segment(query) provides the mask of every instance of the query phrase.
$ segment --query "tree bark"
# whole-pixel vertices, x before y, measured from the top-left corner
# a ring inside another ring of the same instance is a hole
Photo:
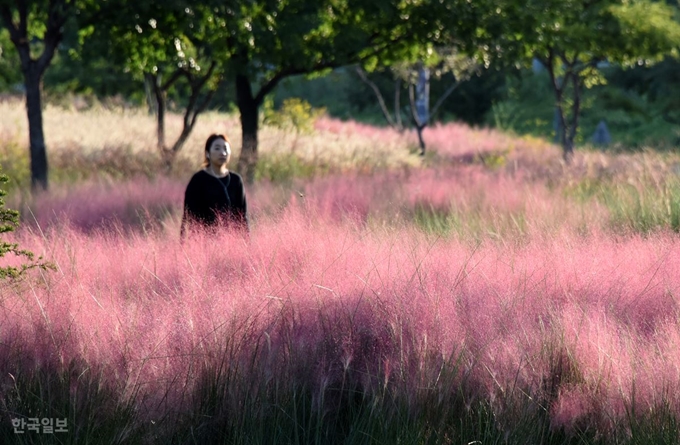
[[[249,79],[243,74],[238,74],[235,78],[237,102],[240,114],[240,119],[242,134],[242,144],[241,153],[238,161],[237,168],[244,176],[247,183],[252,184],[255,178],[255,169],[258,158],[258,132],[259,128],[258,109],[260,105],[255,97],[253,96],[252,89]]]
[[[427,125],[423,125],[417,124],[416,127],[419,143],[420,152],[420,156],[424,156],[426,151],[426,146],[423,137],[423,131],[426,126]]]
[[[191,92],[190,98],[186,108],[183,120],[183,127],[180,135],[170,149],[166,151],[166,168],[170,172],[175,159],[193,130],[199,114],[205,110],[214,96],[216,89],[209,91],[199,103],[199,98],[202,90],[212,75],[212,74],[217,63],[213,62],[207,74],[203,77],[196,79],[190,76],[189,77]]]
[[[168,172],[172,169],[175,159],[193,130],[199,114],[206,110],[216,90],[209,91],[201,101],[200,99],[201,92],[214,73],[216,66],[216,62],[212,62],[205,76],[196,77],[184,70],[180,69],[174,71],[166,82],[162,83],[160,73],[145,73],[146,83],[151,86],[155,103],[157,126],[157,147]],[[166,144],[165,125],[165,116],[167,108],[166,94],[173,84],[183,75],[187,78],[191,91],[189,101],[184,114],[182,131],[175,142],[170,147]]]
[[[72,2],[65,0],[54,0],[49,2],[43,40],[43,51],[37,59],[31,58],[31,52],[29,34],[29,2],[25,0],[18,0],[14,2],[19,21],[15,23],[15,16],[7,1],[0,4],[0,15],[5,26],[9,31],[11,40],[19,54],[26,92],[26,104],[29,129],[29,145],[31,164],[31,186],[33,191],[46,190],[48,186],[48,165],[42,119],[42,78],[47,68],[51,64],[57,48],[63,37],[63,28],[71,12]]]
[[[574,146],[574,142],[577,132],[579,122],[581,99],[581,83],[579,73],[572,74],[573,92],[573,101],[571,115],[572,120],[567,137],[567,141],[564,147],[564,158],[565,162],[570,163],[573,157]]]
[[[398,130],[401,130],[396,123],[392,118],[387,108],[385,101],[381,92],[377,85],[372,81],[368,78],[365,72],[361,66],[357,66],[356,71],[362,81],[368,85],[373,91],[375,95],[383,115],[387,122],[389,126],[394,128]],[[396,103],[397,97],[395,97],[395,105]]]
[[[425,122],[421,122],[416,108],[415,87],[412,83],[409,86],[409,98],[411,110],[411,116],[412,120],[415,125],[416,130],[419,142],[420,156],[424,156],[426,151],[426,145],[424,141],[423,134],[424,128],[428,125],[429,117]]]
[[[48,165],[45,141],[43,128],[41,90],[41,84],[42,74],[35,64],[31,64],[30,68],[24,72],[26,93],[26,103],[29,131],[31,178],[31,187],[33,191],[48,190]]]
[[[401,111],[401,89],[402,79],[398,77],[395,80],[394,105],[395,123],[399,132],[404,132],[404,127],[402,122]]]
[[[555,97],[555,107],[558,123],[556,130],[556,137],[559,141],[563,151],[563,158],[565,162],[570,163],[573,155],[573,140],[568,137],[570,129],[565,115],[564,104],[564,93],[570,80],[571,74],[569,67],[561,79],[556,76],[554,64],[556,57],[556,52],[552,49],[548,53],[548,58],[540,60],[546,67],[550,77],[551,83]]]
[[[147,73],[146,77],[152,89],[155,103],[156,120],[157,126],[156,130],[157,136],[157,147],[163,155],[165,149],[165,113],[166,109],[165,92],[162,87],[160,74],[156,73],[155,74]]]

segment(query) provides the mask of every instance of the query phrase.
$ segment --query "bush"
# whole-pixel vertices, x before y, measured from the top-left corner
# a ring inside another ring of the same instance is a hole
[[[12,254],[17,257],[23,258],[29,262],[16,266],[0,266],[0,280],[5,279],[13,279],[17,278],[29,269],[37,267],[45,269],[52,266],[46,263],[35,262],[33,253],[29,251],[20,249],[17,243],[9,243],[0,239],[0,259],[8,254]],[[0,188],[0,234],[14,231],[18,225],[19,219],[19,212],[5,208],[5,203],[2,197],[6,195],[5,191]],[[4,184],[8,182],[9,178],[0,172],[0,184]]]

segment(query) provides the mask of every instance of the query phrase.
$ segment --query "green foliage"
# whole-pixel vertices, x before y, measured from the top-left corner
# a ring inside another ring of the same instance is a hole
[[[305,161],[293,153],[288,154],[282,153],[277,154],[262,154],[255,170],[255,180],[268,180],[277,183],[281,183],[290,182],[296,179],[306,179],[329,172],[329,166]]]
[[[274,109],[273,103],[273,99],[269,98],[264,102],[264,124],[278,128],[285,131],[293,132],[297,134],[309,134],[313,132],[315,121],[326,112],[325,108],[315,109],[305,100],[298,98],[286,98],[279,109]]]
[[[440,236],[448,236],[453,227],[454,222],[450,210],[443,208],[438,208],[426,202],[419,202],[414,205],[412,216],[413,221],[417,227],[424,231],[424,232]]]
[[[0,92],[9,90],[15,85],[21,83],[22,79],[18,55],[14,46],[9,39],[9,32],[5,29],[0,27]]]
[[[9,243],[0,239],[0,258],[4,257],[8,254],[25,259],[29,263],[25,263],[18,266],[4,266],[0,267],[0,280],[9,279],[15,279],[19,277],[28,270],[37,267],[45,269],[51,266],[45,263],[36,263],[34,260],[34,254],[27,250],[20,249],[17,243]],[[4,190],[0,188],[0,234],[11,232],[15,230],[19,223],[19,214],[17,211],[5,208],[5,202],[3,198],[7,194]],[[3,185],[9,181],[9,178],[0,172],[0,185]]]
[[[647,0],[596,0],[592,2],[584,2],[577,0],[540,0],[525,2],[508,1],[506,15],[509,34],[519,36],[516,40],[497,45],[502,48],[507,45],[511,50],[502,57],[521,57],[527,64],[534,58],[538,59],[547,70],[554,95],[555,105],[562,124],[559,128],[560,138],[566,159],[571,153],[578,133],[583,91],[605,83],[602,73],[603,63],[613,63],[625,66],[651,63],[662,59],[665,55],[674,53],[680,39],[680,24],[674,18],[674,8],[664,3]]]
[[[661,67],[639,67],[635,73],[618,68],[610,68],[603,71],[608,83],[583,91],[578,138],[583,145],[588,145],[599,122],[604,119],[612,137],[612,147],[621,150],[635,150],[647,147],[666,150],[674,150],[678,140],[678,125],[664,119],[668,109],[674,112],[680,107],[670,105],[680,92],[680,78],[669,75],[663,83],[657,83],[656,73],[661,72]],[[504,97],[496,103],[486,117],[487,124],[503,130],[555,140],[555,117],[554,98],[549,86],[547,72],[533,73],[525,70],[519,78],[510,77],[507,82]]]
[[[512,150],[507,149],[501,151],[481,153],[476,156],[482,164],[487,168],[493,170],[497,170],[505,166],[508,160],[508,156]]]
[[[13,180],[5,182],[4,189],[10,191],[22,187],[30,187],[30,160],[26,153],[26,148],[16,139],[8,139],[0,142],[0,170]]]
[[[611,188],[599,197],[610,210],[612,227],[618,230],[646,233],[661,229],[671,230],[675,232],[680,232],[680,183],[676,181],[654,187],[647,184],[643,184],[637,187],[632,185],[620,184]]]
[[[645,234],[660,230],[671,230],[675,232],[680,232],[680,181],[673,179],[660,183],[644,175],[639,180],[626,182],[607,179],[585,179],[565,189],[565,195],[574,198],[582,204],[592,200],[602,203],[609,210],[609,225],[616,232],[627,233],[632,232]]]

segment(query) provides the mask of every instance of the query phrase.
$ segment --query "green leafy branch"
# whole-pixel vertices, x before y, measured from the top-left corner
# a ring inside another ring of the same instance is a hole
[[[35,258],[34,253],[24,249],[20,249],[17,243],[10,243],[0,239],[0,259],[9,253],[22,258],[28,261],[18,266],[4,266],[0,267],[0,280],[11,279],[16,279],[23,275],[27,270],[37,268],[45,270],[55,268],[53,264],[42,261],[42,257]],[[3,198],[8,193],[0,188],[0,234],[11,232],[17,228],[19,223],[19,212],[14,210],[5,208],[5,202]],[[7,183],[10,179],[0,172],[0,185]]]

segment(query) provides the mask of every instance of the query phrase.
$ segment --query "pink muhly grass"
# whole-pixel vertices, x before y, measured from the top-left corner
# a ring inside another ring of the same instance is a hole
[[[159,178],[152,180],[144,178],[138,178],[114,183],[92,182],[70,187],[57,187],[46,194],[39,195],[29,204],[29,208],[22,211],[23,218],[29,224],[45,228],[56,225],[66,225],[85,232],[104,229],[112,229],[118,226],[133,227],[142,227],[146,224],[155,224],[173,213],[177,208],[181,209],[186,185],[174,180]]]
[[[474,128],[462,123],[437,124],[426,127],[423,132],[423,137],[428,150],[433,150],[442,156],[449,157],[453,156],[459,158],[466,155],[471,156],[481,154],[519,150],[545,150],[551,145],[537,139],[518,137],[492,129]],[[405,141],[412,146],[418,146],[417,135],[413,129],[401,132],[389,127],[378,127],[353,121],[343,121],[325,117],[318,120],[315,124],[316,131],[327,132],[340,135],[359,135],[386,144],[401,140]]]
[[[548,403],[555,429],[586,419],[596,427],[606,428],[610,419],[622,419],[631,403],[644,410],[678,389],[678,336],[669,334],[677,328],[680,255],[676,239],[667,235],[616,240],[595,236],[584,239],[566,236],[509,247],[486,242],[473,247],[455,240],[434,240],[408,229],[375,229],[312,218],[314,210],[290,207],[276,217],[262,218],[247,241],[234,234],[198,235],[182,243],[163,234],[116,237],[90,236],[68,229],[59,237],[24,234],[26,247],[48,253],[59,269],[3,291],[1,322],[3,343],[23,352],[22,356],[3,356],[3,371],[21,377],[35,369],[78,363],[101,372],[102,380],[138,405],[140,418],[157,419],[176,413],[190,415],[194,393],[208,370],[227,366],[216,378],[228,379],[234,390],[225,394],[223,403],[235,404],[270,381],[280,382],[281,388],[310,385],[319,404],[340,402],[332,396],[341,386],[373,395],[386,386],[418,410],[416,400],[429,394],[440,394],[440,401],[461,391],[467,397],[491,401],[500,418],[512,419],[512,407],[519,403]],[[444,382],[439,378],[443,365],[453,369]]]
[[[481,239],[492,238],[502,241],[522,240],[535,236],[549,236],[566,231],[585,234],[603,231],[622,231],[613,221],[612,210],[595,200],[582,202],[568,195],[569,188],[534,179],[520,171],[506,170],[491,170],[480,165],[441,166],[434,168],[392,170],[368,175],[352,172],[279,186],[264,182],[247,187],[251,223],[256,225],[259,218],[277,214],[288,205],[315,208],[315,217],[340,222],[346,219],[365,225],[384,225],[396,227],[418,223],[420,219],[436,218],[444,229],[463,239]],[[69,226],[87,233],[101,231],[126,233],[131,230],[144,231],[161,229],[174,234],[178,233],[182,210],[184,189],[188,180],[162,179],[151,180],[138,178],[118,183],[92,182],[79,186],[59,187],[20,206],[25,224],[45,230],[51,226]]]
[[[386,143],[387,141],[403,139],[400,133],[396,130],[389,127],[379,127],[354,121],[344,121],[326,117],[322,117],[315,122],[315,130],[341,135],[357,135],[369,138]]]
[[[467,124],[453,123],[441,124],[439,123],[428,127],[423,132],[423,137],[427,145],[442,155],[455,155],[474,154],[503,151],[513,148],[519,139],[495,130],[470,128]]]

